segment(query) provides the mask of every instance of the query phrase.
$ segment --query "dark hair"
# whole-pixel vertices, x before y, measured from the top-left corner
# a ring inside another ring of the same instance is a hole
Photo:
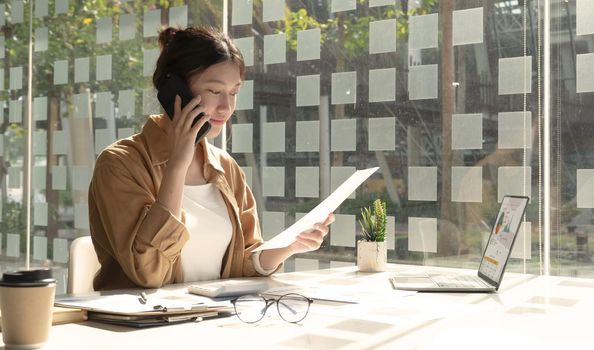
[[[212,27],[203,26],[181,29],[170,27],[166,28],[159,33],[158,39],[161,50],[153,76],[153,85],[158,89],[168,74],[172,73],[181,76],[187,83],[192,75],[203,71],[213,65],[227,61],[235,63],[239,67],[241,79],[244,79],[245,67],[244,59],[239,50],[228,36]]]

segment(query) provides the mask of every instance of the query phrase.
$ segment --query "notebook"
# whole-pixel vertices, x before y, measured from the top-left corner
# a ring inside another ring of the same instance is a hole
[[[415,291],[442,292],[494,292],[498,290],[527,206],[529,197],[505,195],[503,199],[494,224],[491,228],[491,232],[479,266],[477,275],[421,273],[417,274],[404,273],[391,277],[390,281],[395,289]]]

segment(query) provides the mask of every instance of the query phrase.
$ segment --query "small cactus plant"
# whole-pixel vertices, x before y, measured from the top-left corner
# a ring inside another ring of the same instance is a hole
[[[372,242],[384,242],[386,235],[386,224],[387,220],[386,215],[386,203],[377,198],[370,207],[366,207],[361,210],[361,219],[358,221],[361,227],[364,240]]]

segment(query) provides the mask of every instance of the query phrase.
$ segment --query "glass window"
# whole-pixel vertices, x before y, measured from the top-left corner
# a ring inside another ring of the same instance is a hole
[[[230,1],[227,14],[221,1],[55,1],[43,2],[8,2],[0,5],[0,97],[3,121],[0,131],[0,196],[0,259],[3,271],[27,264],[55,267],[64,293],[69,246],[74,238],[89,234],[87,190],[96,157],[108,144],[139,131],[149,114],[161,112],[151,80],[158,52],[157,33],[162,26],[212,25],[228,32],[241,50],[247,62],[246,79],[240,92],[232,128],[214,143],[226,148],[242,167],[256,197],[264,238],[272,237],[314,207],[357,169],[379,166],[379,170],[338,208],[336,222],[321,250],[295,256],[284,265],[285,271],[352,265],[356,263],[356,245],[361,236],[357,221],[361,208],[380,197],[388,203],[388,256],[389,262],[476,268],[503,194],[528,195],[531,201],[508,269],[542,274],[547,257],[553,274],[593,276],[591,232],[594,203],[594,160],[589,151],[589,100],[594,94],[591,6],[589,0],[573,0],[551,5],[551,33],[543,33],[543,8],[524,1],[275,1]],[[551,72],[544,71],[544,35],[551,36]],[[549,111],[545,111],[544,81],[548,77],[552,83]],[[544,144],[545,121],[550,121],[550,144]],[[28,203],[31,208],[31,231],[26,226]],[[545,231],[544,216],[551,218],[551,233]],[[545,148],[551,149],[551,164],[543,156]],[[551,213],[544,211],[544,201],[551,201]],[[543,173],[551,176],[550,187],[545,183]],[[31,67],[28,43],[33,45]],[[32,17],[32,38],[28,33]],[[544,246],[549,233],[550,247]]]

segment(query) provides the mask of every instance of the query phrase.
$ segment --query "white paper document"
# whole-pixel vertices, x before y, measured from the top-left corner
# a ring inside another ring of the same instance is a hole
[[[307,214],[288,228],[254,250],[254,252],[263,250],[287,247],[295,241],[297,236],[302,232],[311,229],[313,225],[324,221],[330,213],[334,212],[342,202],[379,168],[375,167],[362,170],[358,170],[343,183],[330,195]]]

